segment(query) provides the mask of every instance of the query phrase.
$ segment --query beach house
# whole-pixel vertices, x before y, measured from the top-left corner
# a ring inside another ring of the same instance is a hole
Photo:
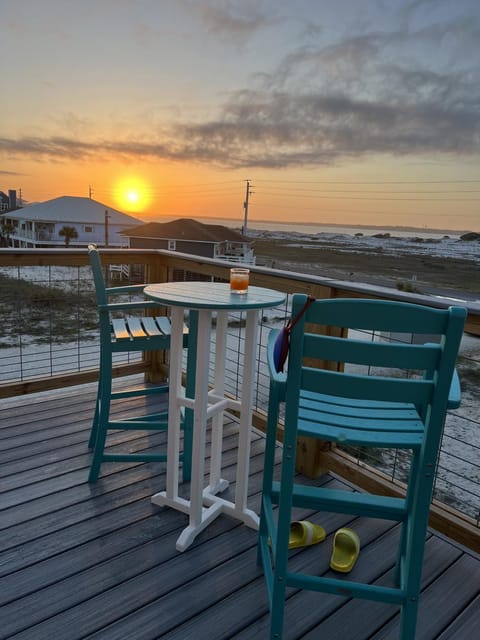
[[[5,192],[0,190],[0,213],[2,213],[13,210],[17,208],[17,199],[16,190],[9,189],[7,195]]]
[[[59,233],[66,227],[70,228],[69,243],[70,247],[86,247],[90,243],[117,248],[126,247],[128,243],[122,232],[131,227],[136,227],[143,221],[139,219],[116,210],[90,198],[84,197],[63,196],[42,203],[32,204],[20,209],[4,213],[1,217],[1,223],[10,229],[8,243],[10,247],[25,248],[51,248],[65,246],[65,232]]]
[[[255,259],[250,239],[231,228],[214,224],[205,224],[193,219],[181,218],[166,223],[152,222],[125,230],[122,235],[128,237],[128,246],[132,249],[163,249],[188,254],[192,254],[206,258],[213,258],[233,262],[255,264]]]

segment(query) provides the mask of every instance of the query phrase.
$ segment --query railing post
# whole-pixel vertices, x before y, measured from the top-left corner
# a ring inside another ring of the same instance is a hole
[[[145,366],[145,382],[158,384],[166,380],[168,375],[168,366],[167,353],[164,349],[157,351],[149,351],[143,353],[143,359]],[[145,283],[148,284],[164,282],[168,281],[168,267],[161,261],[162,257],[157,255],[148,257],[148,262],[145,263]],[[166,315],[166,308],[162,308],[154,311],[147,311],[151,315]]]
[[[308,477],[313,478],[320,476],[328,471],[328,458],[325,453],[331,451],[336,444],[302,436],[297,439],[297,446],[296,467],[297,471]],[[342,328],[327,326],[307,326],[308,330],[319,334],[340,337],[347,337],[348,330]],[[306,364],[311,367],[321,368],[336,371],[343,371],[344,365],[338,362],[322,360],[307,360]],[[322,287],[312,293],[313,297],[320,298],[333,298],[337,297],[337,292],[335,288],[330,288]]]

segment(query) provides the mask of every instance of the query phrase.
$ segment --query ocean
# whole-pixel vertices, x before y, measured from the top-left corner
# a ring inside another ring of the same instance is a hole
[[[285,223],[265,221],[253,221],[249,223],[247,235],[252,241],[263,237],[286,238],[292,247],[295,243],[301,250],[307,250],[313,246],[320,248],[324,247],[335,248],[339,253],[343,252],[381,250],[384,255],[394,255],[400,257],[406,255],[458,258],[471,261],[480,267],[480,240],[464,241],[459,239],[464,232],[431,229],[411,228],[328,225],[300,223]],[[202,223],[223,225],[241,231],[241,225],[237,219],[210,218],[198,218]]]
[[[354,236],[360,233],[366,236],[389,233],[393,237],[417,237],[425,239],[442,239],[447,235],[453,239],[458,239],[465,231],[396,227],[385,227],[333,225],[327,225],[316,223],[304,223],[300,222],[290,223],[283,223],[263,220],[263,221],[248,220],[248,229],[254,231],[264,231],[294,234],[314,235],[319,234],[341,234]],[[198,218],[198,220],[206,224],[217,224],[241,230],[244,220],[236,219],[212,218]]]

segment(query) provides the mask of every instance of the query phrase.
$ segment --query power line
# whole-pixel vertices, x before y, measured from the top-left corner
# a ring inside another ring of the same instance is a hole
[[[361,194],[403,194],[416,193],[421,195],[424,194],[430,194],[453,193],[457,190],[442,191],[436,190],[429,191],[407,190],[385,190],[381,191],[375,190],[366,190],[362,189],[357,192]],[[318,189],[305,189],[300,191],[303,193],[304,191],[319,193],[353,193],[357,190],[340,190]],[[470,189],[466,190],[459,190],[458,193],[461,194],[480,193],[480,189]],[[290,191],[286,192],[285,189],[279,188],[275,191],[294,195],[298,191]],[[272,193],[270,192],[260,191],[259,193]]]
[[[480,179],[458,180],[423,180],[401,181],[327,181],[317,180],[313,181],[273,180],[261,180],[262,184],[264,182],[282,184],[288,183],[295,184],[331,184],[358,185],[381,184],[452,184],[475,183],[480,183]]]
[[[391,197],[393,198],[383,197],[376,197],[375,200],[390,201],[401,201],[428,202],[432,201],[451,202],[478,202],[478,199],[472,198],[442,198],[420,198],[416,197],[408,198]],[[291,195],[296,198],[322,199],[337,200],[372,200],[372,197],[352,196],[335,196],[325,195],[283,194],[282,197],[286,195]],[[276,193],[259,191],[258,195],[266,195],[273,196],[277,195]]]

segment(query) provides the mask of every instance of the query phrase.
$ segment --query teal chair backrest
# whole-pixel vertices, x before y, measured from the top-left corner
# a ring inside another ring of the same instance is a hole
[[[417,407],[425,422],[425,445],[434,452],[438,446],[447,406],[449,392],[467,311],[460,307],[437,309],[415,304],[393,301],[353,299],[315,300],[292,330],[286,391],[286,420],[296,420],[300,391],[311,391],[341,397],[356,398],[366,401],[386,401],[412,403]],[[348,338],[325,335],[324,330],[326,326],[350,331]],[[307,298],[302,294],[293,297],[292,317],[301,310]],[[337,363],[340,371],[317,368],[314,361],[326,361]],[[417,337],[414,344],[387,338],[394,333]],[[420,333],[430,340],[432,334],[438,336],[438,343],[422,343],[418,339]],[[430,424],[439,427],[433,431],[428,429]],[[362,339],[362,331],[370,332]]]
[[[97,305],[106,305],[108,301],[107,300],[106,289],[103,271],[103,268],[99,252],[95,245],[92,244],[88,246],[88,253],[92,271],[96,294]]]

